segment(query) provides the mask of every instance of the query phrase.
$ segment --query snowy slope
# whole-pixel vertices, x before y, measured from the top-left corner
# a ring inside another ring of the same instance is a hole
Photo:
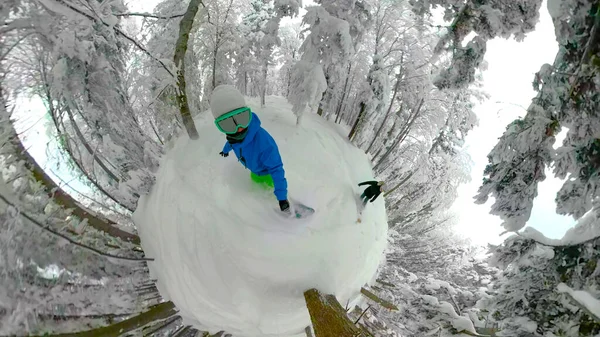
[[[134,216],[146,255],[155,259],[150,268],[162,295],[176,304],[185,323],[213,333],[222,330],[237,336],[303,336],[303,329],[311,322],[302,296],[305,290],[315,287],[324,292],[335,294],[343,305],[361,300],[359,293],[360,287],[373,281],[387,241],[387,220],[382,197],[367,207],[362,218],[362,223],[357,223],[356,196],[363,191],[356,184],[373,178],[370,164],[365,154],[347,141],[336,126],[315,115],[306,115],[300,127],[295,125],[296,118],[283,98],[268,97],[266,109],[260,109],[256,103],[250,105],[277,142],[284,162],[290,196],[315,208],[316,212],[311,218],[303,220],[285,219],[275,212],[279,205],[271,191],[262,190],[251,182],[248,171],[238,162],[233,153],[226,159],[219,155],[225,140],[215,127],[209,112],[196,119],[200,139],[192,142],[186,136],[176,140],[171,150],[163,157],[156,184],[150,195],[142,197]]]

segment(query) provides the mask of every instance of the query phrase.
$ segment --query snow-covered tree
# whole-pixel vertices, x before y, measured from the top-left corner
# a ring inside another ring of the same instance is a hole
[[[382,266],[375,290],[385,299],[398,305],[399,311],[380,310],[373,306],[367,310],[362,322],[379,336],[420,336],[424,335],[449,336],[465,330],[469,333],[476,333],[486,326],[486,313],[477,305],[481,298],[489,298],[489,286],[496,278],[498,270],[490,266],[478,256],[480,251],[452,235],[448,235],[449,223],[428,232],[416,232],[402,235],[400,231],[392,230],[388,239],[389,245],[386,264]]]
[[[597,18],[598,5],[591,2],[573,2],[571,6],[552,2],[550,7],[556,29],[559,51],[554,64],[544,64],[534,78],[534,89],[538,91],[524,118],[513,121],[489,155],[489,164],[485,171],[485,177],[477,198],[478,202],[485,202],[490,195],[496,198],[491,212],[504,220],[503,226],[508,230],[516,231],[524,227],[531,213],[534,199],[537,195],[537,183],[545,179],[545,169],[553,165],[555,175],[562,179],[568,178],[557,195],[557,211],[561,214],[568,214],[577,219],[594,208],[598,194],[598,132],[600,120],[595,117],[599,108],[600,96],[597,89],[600,78],[599,66],[596,61],[600,52],[597,46],[599,36]],[[554,151],[553,146],[556,136],[563,128],[568,130],[563,145]]]
[[[414,12],[421,17],[430,14],[431,9],[441,7],[444,11],[444,19],[451,22],[445,34],[436,45],[432,61],[437,59],[445,52],[450,53],[452,58],[451,66],[442,68],[435,81],[436,86],[440,88],[456,88],[466,86],[474,80],[475,70],[482,62],[486,49],[486,42],[497,37],[508,38],[513,37],[519,41],[523,39],[525,34],[533,30],[539,18],[539,10],[542,4],[542,0],[521,0],[517,1],[497,0],[484,2],[468,0],[454,0],[450,1],[434,0],[409,0]],[[465,43],[470,33],[475,34]]]
[[[330,91],[328,95],[322,95],[330,86],[339,83],[348,64],[349,58],[355,53],[355,43],[360,36],[369,17],[366,5],[361,1],[352,0],[348,1],[318,1],[319,5],[308,7],[302,22],[308,27],[304,31],[308,33],[300,49],[301,57],[294,67],[292,74],[291,88],[288,98],[299,121],[302,114],[307,107],[314,112],[319,108],[322,100],[326,103],[330,101],[334,93]]]
[[[278,73],[279,75],[279,90],[278,94],[287,98],[290,93],[291,81],[293,66],[299,59],[299,50],[302,43],[300,36],[301,28],[299,24],[289,24],[291,25],[282,26],[279,31],[279,35],[281,43],[279,47],[275,51],[277,62],[280,66]]]
[[[237,82],[240,89],[244,92],[248,92],[248,81],[251,80],[261,100],[261,105],[265,106],[265,97],[267,93],[269,67],[274,65],[275,49],[281,44],[281,40],[279,36],[279,28],[281,19],[286,16],[295,16],[298,12],[298,3],[294,1],[290,2],[263,0],[253,0],[251,3],[251,11],[243,17],[241,31],[245,41],[239,54],[241,61],[237,68],[238,77]]]
[[[492,264],[503,269],[499,279],[493,283],[492,294],[480,304],[487,309],[498,324],[503,335],[524,336],[596,336],[600,331],[600,314],[597,307],[591,304],[598,302],[598,274],[600,270],[597,263],[599,257],[598,250],[599,238],[588,234],[598,233],[594,229],[598,223],[594,214],[580,221],[577,227],[570,230],[562,241],[556,240],[549,240],[540,233],[529,227],[522,235],[514,235],[506,239],[502,245],[492,247]]]

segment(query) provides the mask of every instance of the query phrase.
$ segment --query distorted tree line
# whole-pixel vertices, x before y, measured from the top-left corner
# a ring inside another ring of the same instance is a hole
[[[371,157],[375,174],[388,183],[387,204],[390,226],[417,237],[444,227],[458,185],[469,178],[467,158],[460,148],[476,121],[473,111],[475,102],[486,97],[480,90],[477,68],[483,59],[486,41],[498,36],[519,38],[534,28],[541,2],[520,2],[520,10],[496,1],[490,6],[510,19],[501,26],[490,26],[494,20],[477,20],[478,15],[498,15],[475,1],[362,1],[318,1],[316,6],[307,8],[300,34],[294,27],[279,27],[282,18],[299,14],[298,3],[283,1],[235,2],[222,0],[159,3],[154,14],[130,13],[122,1],[10,0],[0,5],[0,91],[3,145],[2,158],[5,185],[2,191],[2,274],[7,283],[1,297],[15,300],[0,309],[24,328],[52,320],[62,332],[73,319],[99,328],[87,333],[111,336],[140,330],[145,334],[169,331],[178,336],[193,336],[197,331],[182,324],[172,303],[163,301],[148,274],[146,263],[134,225],[125,217],[135,210],[137,198],[150,190],[166,142],[186,132],[192,139],[197,137],[192,118],[207,108],[209,94],[217,84],[234,83],[246,94],[260,97],[262,105],[269,94],[287,96],[300,124],[303,113],[319,113],[323,118],[349,126],[348,138]],[[556,13],[555,24],[573,28],[560,31],[561,53],[554,64],[543,67],[534,80],[539,93],[524,119],[515,121],[494,152],[513,147],[520,150],[502,162],[491,158],[479,199],[492,195],[497,199],[494,211],[507,221],[507,229],[520,229],[529,214],[537,182],[543,179],[543,169],[552,161],[549,147],[562,126],[569,129],[566,146],[573,149],[556,159],[558,176],[575,178],[564,186],[559,198],[561,212],[581,217],[592,208],[596,181],[598,142],[593,132],[577,133],[582,130],[597,130],[593,113],[580,119],[580,111],[597,112],[599,9],[597,1],[576,2],[573,14]],[[97,193],[89,206],[76,199],[31,156],[14,126],[18,98],[35,96],[43,101],[51,122],[51,133],[71,172]],[[308,308],[328,302],[336,313],[333,317],[349,333],[366,333],[359,323],[348,319],[331,296],[324,295],[324,302],[307,296]],[[422,17],[435,5],[443,5],[451,22],[442,40],[436,37],[437,30]],[[38,276],[36,269],[54,263],[64,272],[51,282]],[[594,243],[559,251],[556,256],[568,261]],[[587,332],[597,331],[590,314],[576,317]],[[536,143],[536,148],[511,145],[519,134]],[[83,307],[71,306],[74,286],[87,301]],[[141,27],[129,28],[123,19],[144,16]],[[111,304],[99,301],[106,291],[124,299]],[[416,245],[414,261],[432,252]],[[510,322],[510,308],[501,308],[499,317]],[[478,34],[464,46],[460,42],[472,31]],[[571,270],[559,275],[571,282]],[[530,243],[513,240],[528,251]],[[24,288],[28,290],[15,298],[9,296]],[[53,294],[41,303],[38,294]],[[98,205],[113,210],[103,215]]]

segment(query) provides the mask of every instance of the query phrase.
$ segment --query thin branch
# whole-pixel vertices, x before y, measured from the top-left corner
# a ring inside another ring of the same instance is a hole
[[[444,288],[452,302],[459,316],[462,316],[461,310],[460,309],[454,298],[448,289],[449,288]]]
[[[135,261],[154,261],[154,258],[134,258],[114,255],[112,254],[103,252],[97,249],[78,242],[72,239],[67,236],[56,231],[52,229],[48,226],[41,223],[28,214],[23,212],[19,212],[19,214],[26,218],[37,226],[49,232],[66,240],[75,245],[93,252],[103,256],[122,260]],[[16,205],[12,204],[4,195],[0,194],[0,199],[10,206],[17,208]]]
[[[37,317],[40,319],[45,320],[64,321],[68,320],[91,319],[105,319],[107,320],[116,318],[127,317],[139,314],[140,313],[134,313],[112,314],[107,314],[85,315],[60,315],[48,313],[37,313]]]
[[[54,171],[55,170],[50,169],[50,172],[61,181],[63,185],[68,187],[73,191],[83,197],[91,201],[99,206],[104,209],[108,211],[116,213],[124,217],[129,217],[130,215],[122,213],[121,212],[111,208],[107,205],[79,191],[70,185],[70,183],[65,181],[63,178],[61,178],[59,174]]]
[[[167,66],[163,61],[155,57],[136,40],[129,36],[120,29],[116,27],[112,27],[117,33],[134,44],[137,47],[152,59],[159,63],[173,78],[177,78],[176,77]],[[105,22],[100,18],[95,18],[90,14],[87,13],[82,10],[75,7],[67,3],[62,0],[56,0],[58,1],[68,8],[79,14],[80,14],[93,21],[98,21],[103,24],[107,27],[111,27],[112,26]]]
[[[172,15],[170,16],[164,16],[147,13],[120,13],[118,14],[114,14],[115,16],[120,17],[139,16],[148,18],[163,19],[171,19],[181,17],[183,17],[185,13]]]
[[[366,313],[371,307],[370,303],[365,310],[361,313],[354,323],[354,324],[358,324],[358,323],[360,320]]]
[[[14,44],[9,47],[8,47],[6,52],[0,56],[0,61],[5,59],[8,55],[15,47],[19,46],[22,41],[34,33],[32,32],[30,32],[19,38]]]
[[[176,321],[181,319],[181,317],[177,315],[174,315],[150,327],[149,327],[148,331],[142,331],[142,333],[144,337],[148,336],[152,336],[156,333],[170,325]]]

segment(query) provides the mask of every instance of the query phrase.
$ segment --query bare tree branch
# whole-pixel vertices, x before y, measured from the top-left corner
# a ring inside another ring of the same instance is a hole
[[[185,13],[172,15],[170,16],[164,16],[147,13],[118,13],[120,14],[115,14],[115,16],[120,17],[139,16],[147,18],[164,19],[170,19],[182,17],[186,14]]]

